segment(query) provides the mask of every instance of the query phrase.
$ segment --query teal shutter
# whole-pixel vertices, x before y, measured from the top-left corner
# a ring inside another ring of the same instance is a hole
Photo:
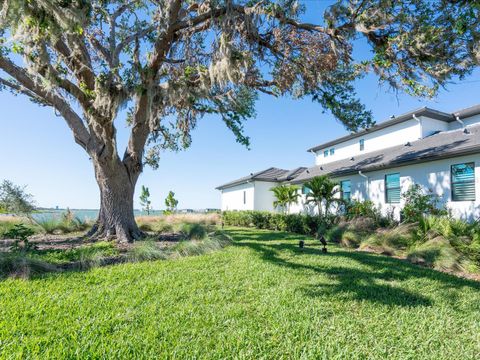
[[[471,163],[456,164],[451,166],[451,177],[452,199],[454,201],[472,201],[476,199],[475,190],[475,165],[472,161]]]
[[[387,174],[385,177],[385,199],[386,203],[400,203],[401,190],[400,187],[400,175],[399,173],[396,173],[392,174]]]

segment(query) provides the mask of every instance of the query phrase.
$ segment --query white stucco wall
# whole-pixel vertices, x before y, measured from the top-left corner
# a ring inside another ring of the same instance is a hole
[[[254,185],[255,189],[254,202],[254,209],[264,211],[274,211],[273,203],[275,199],[273,192],[269,189],[279,184],[271,182],[255,181]]]
[[[480,217],[480,154],[472,155],[417,164],[371,172],[365,172],[364,175],[368,176],[368,186],[367,180],[357,174],[343,177],[335,178],[334,181],[351,180],[351,193],[352,199],[359,200],[372,200],[381,210],[384,215],[392,209],[397,219],[399,218],[400,211],[404,204],[403,197],[399,204],[389,204],[385,202],[385,174],[400,173],[401,194],[405,193],[411,185],[418,184],[438,195],[451,211],[453,216],[468,220],[472,220]],[[468,162],[475,162],[476,201],[451,201],[451,186],[450,175],[451,165]],[[299,212],[303,211],[302,201],[294,207],[292,207],[292,211]]]
[[[273,203],[275,199],[273,193],[270,189],[278,184],[278,183],[258,181],[254,181],[250,182],[221,190],[221,207],[222,211],[231,210],[251,210],[274,211]],[[244,191],[245,195],[246,203],[244,203]]]
[[[421,126],[416,120],[412,119],[401,123],[390,126],[386,128],[375,131],[335,145],[327,148],[323,148],[316,152],[316,165],[320,165],[347,158],[355,157],[359,155],[397,145],[404,144],[409,141],[414,141],[419,139],[422,135]],[[335,148],[335,155],[324,157],[324,150],[330,149]],[[365,147],[364,151],[360,151],[359,140],[364,138],[365,142]]]
[[[419,119],[421,124],[422,134],[422,138],[425,137],[429,136],[438,131],[445,131],[449,130],[449,123],[448,123],[444,121],[433,119],[425,117],[420,117]]]
[[[466,118],[461,119],[467,127],[468,126],[480,123],[480,114],[478,115],[477,115]],[[463,126],[457,121],[455,121],[450,123],[449,124],[449,129],[452,130],[459,129]]]
[[[242,184],[221,190],[221,211],[234,210],[254,210],[254,198],[255,194],[254,187],[254,182]],[[244,191],[245,195],[246,202],[244,204]]]

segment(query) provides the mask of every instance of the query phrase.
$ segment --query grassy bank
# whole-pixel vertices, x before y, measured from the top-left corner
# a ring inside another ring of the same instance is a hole
[[[397,259],[330,246],[328,255],[322,254],[317,243],[299,235],[252,229],[231,228],[226,231],[235,239],[233,246],[201,256],[170,260],[117,265],[85,271],[48,275],[29,280],[8,279],[0,282],[0,357],[81,358],[273,358],[474,359],[480,351],[480,287],[478,283],[412,265]],[[297,247],[299,239],[305,239],[307,247],[302,250]]]

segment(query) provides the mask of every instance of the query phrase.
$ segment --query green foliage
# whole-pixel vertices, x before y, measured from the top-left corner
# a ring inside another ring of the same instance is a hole
[[[30,253],[24,252],[13,252],[9,253],[5,252],[0,252],[0,279],[10,277],[27,279],[31,277],[48,273],[57,270],[55,266],[45,261],[32,257]]]
[[[147,215],[151,214],[150,213],[151,208],[151,204],[149,188],[142,185],[140,197],[140,202],[143,211],[147,212]]]
[[[365,217],[375,219],[379,218],[381,216],[379,210],[372,201],[368,200],[363,201],[351,200],[345,207],[345,215],[347,219],[351,219],[359,217]]]
[[[406,202],[402,210],[403,218],[402,220],[406,222],[415,222],[419,221],[424,217],[429,215],[444,216],[448,214],[447,210],[443,207],[439,206],[440,199],[434,193],[425,193],[421,185],[417,184],[413,184],[402,196]]]
[[[405,223],[395,226],[385,227],[373,217],[353,217],[341,222],[327,231],[326,238],[331,241],[337,242],[346,247],[358,248],[362,250],[396,256],[405,257],[410,261],[440,270],[477,272],[480,268],[480,225],[476,222],[470,223],[457,219],[453,219],[443,216],[421,216],[417,223]]]
[[[164,210],[164,214],[167,215],[173,214],[176,210],[179,202],[178,201],[175,197],[175,193],[173,191],[169,191],[169,192],[165,200],[165,205],[167,208],[165,212]]]
[[[33,202],[32,197],[33,196],[25,192],[25,188],[18,186],[7,180],[4,180],[0,185],[0,208],[1,212],[5,213],[9,213],[17,215],[28,215],[35,209]]]
[[[343,200],[339,197],[340,191],[338,184],[332,180],[326,175],[317,176],[308,181],[304,183],[304,187],[309,190],[306,197],[306,203],[313,203],[317,208],[320,218],[324,217],[328,219],[329,210],[333,204],[343,204]]]
[[[36,250],[30,254],[32,258],[50,264],[55,267],[68,266],[66,267],[81,270],[85,270],[103,265],[107,259],[117,257],[120,253],[113,242],[101,241],[91,244],[86,244],[75,248],[65,249]],[[54,267],[52,271],[56,271]]]
[[[54,217],[50,217],[38,220],[37,223],[47,234],[63,234],[75,232],[79,232],[87,230],[90,226],[88,222],[79,218],[74,216],[72,212],[68,209],[66,210],[68,211],[59,218]]]
[[[134,245],[132,249],[129,250],[128,255],[128,259],[133,262],[160,260],[167,259],[169,254],[164,250],[162,250],[154,240],[145,239],[141,241],[137,241]]]
[[[148,239],[136,242],[132,249],[128,250],[128,259],[135,262],[172,259],[190,256],[195,256],[219,250],[231,244],[231,238],[223,232],[217,231],[207,235],[204,226],[197,224],[188,224],[188,226],[183,227],[186,235],[186,239],[181,241],[174,245],[162,248],[153,240]],[[198,227],[192,225],[200,225]]]
[[[4,237],[10,239],[15,239],[14,243],[11,247],[11,251],[17,252],[21,250],[26,252],[32,250],[35,246],[29,242],[28,237],[34,234],[34,231],[30,228],[21,223],[19,224],[15,224],[11,229],[4,233]]]
[[[186,223],[181,226],[180,231],[185,237],[186,239],[193,240],[200,240],[204,239],[207,235],[207,230],[206,226],[203,225],[198,223]]]
[[[228,235],[223,232],[216,232],[200,240],[186,241],[181,241],[172,248],[169,252],[169,258],[175,258],[191,256],[196,256],[212,252],[217,251],[231,244],[231,239]]]
[[[293,204],[297,203],[300,194],[298,193],[299,187],[294,185],[279,185],[270,189],[274,194],[276,200],[275,200],[273,204],[275,208],[280,208],[285,215],[289,212],[289,207]]]
[[[226,211],[222,213],[222,218],[225,225],[233,226],[252,227],[260,229],[265,229],[279,231],[286,231],[300,234],[315,235],[322,229],[321,232],[326,231],[326,223],[324,219],[320,219],[316,216],[304,214],[281,214],[264,211]]]

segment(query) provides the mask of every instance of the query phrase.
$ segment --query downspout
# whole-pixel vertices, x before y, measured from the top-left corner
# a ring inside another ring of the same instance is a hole
[[[423,130],[422,127],[423,126],[422,124],[422,120],[415,115],[417,114],[413,114],[412,116],[414,120],[416,120],[420,126],[418,127],[420,128],[419,133],[419,138],[420,140],[423,136],[422,135]]]
[[[465,124],[460,118],[457,114],[455,117],[455,120],[461,124],[463,131],[465,134],[469,134],[469,132]]]
[[[368,176],[364,175],[360,169],[358,172],[358,175],[366,179],[366,194],[368,198],[370,197],[369,190],[369,180]],[[370,199],[365,199],[368,200]]]

